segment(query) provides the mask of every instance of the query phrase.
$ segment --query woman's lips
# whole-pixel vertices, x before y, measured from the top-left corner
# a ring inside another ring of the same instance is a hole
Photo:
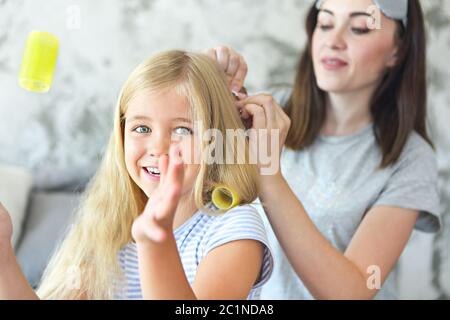
[[[326,70],[333,71],[339,70],[347,66],[349,64],[343,60],[336,58],[326,57],[321,60],[322,64]]]

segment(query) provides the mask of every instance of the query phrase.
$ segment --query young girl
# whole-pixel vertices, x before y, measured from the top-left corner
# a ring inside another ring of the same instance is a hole
[[[261,94],[243,99],[240,106],[244,119],[252,115],[254,128],[279,128],[285,146],[281,159],[281,171],[274,175],[261,177],[260,198],[275,235],[271,237],[276,267],[273,276],[263,290],[261,298],[309,299],[368,299],[373,298],[392,299],[397,297],[395,266],[414,228],[428,232],[436,232],[440,226],[436,160],[426,127],[426,48],[423,15],[419,0],[321,0],[311,7],[306,20],[307,46],[301,57],[293,89],[271,95]],[[232,86],[241,86],[247,70],[244,60],[233,51],[223,47],[208,51],[230,76]]]
[[[114,120],[114,128],[106,154],[99,170],[88,187],[76,221],[46,269],[37,295],[31,290],[15,261],[9,239],[12,231],[6,210],[0,208],[0,298],[87,299],[241,299],[257,297],[259,288],[270,277],[272,262],[263,225],[256,210],[247,205],[256,199],[258,192],[257,167],[249,164],[206,164],[211,155],[205,151],[212,141],[202,138],[206,129],[216,129],[224,134],[226,129],[244,129],[235,107],[232,95],[227,87],[225,75],[208,56],[178,51],[169,51],[154,56],[142,64],[131,74],[120,94]],[[212,214],[211,193],[217,184],[224,184],[235,190],[240,199],[240,205],[223,214]],[[248,145],[245,139],[244,149],[248,151]]]

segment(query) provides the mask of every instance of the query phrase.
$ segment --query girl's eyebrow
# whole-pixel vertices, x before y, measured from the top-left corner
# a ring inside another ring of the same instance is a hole
[[[349,14],[349,17],[354,18],[352,17],[363,16],[372,17],[372,15],[366,12],[360,12],[356,11]],[[333,16],[334,16],[334,13],[331,11],[327,9],[320,9],[319,12],[322,12],[327,13]]]
[[[125,119],[130,122],[132,121],[139,120],[144,120],[151,121],[152,119],[146,116],[138,115],[137,116],[133,116]],[[191,119],[180,117],[172,119],[173,122],[177,122],[177,121],[181,122],[185,122],[190,123],[193,121]]]
[[[191,123],[192,121],[191,119],[179,117],[180,118],[177,118],[173,119],[173,122],[178,122],[176,121]]]
[[[143,120],[152,120],[148,117],[144,116],[141,116],[137,115],[139,116],[135,116],[128,118],[127,116],[126,119],[128,121]]]

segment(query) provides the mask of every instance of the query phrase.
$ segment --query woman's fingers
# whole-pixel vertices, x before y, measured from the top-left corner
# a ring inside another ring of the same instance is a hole
[[[260,105],[254,104],[246,104],[244,107],[247,112],[249,113],[252,118],[252,129],[265,129],[266,127],[266,116],[264,108],[263,109]]]
[[[250,141],[256,141],[259,149],[263,144],[266,145],[266,150],[270,150],[270,154],[280,153],[285,143],[290,126],[290,119],[271,95],[265,94],[259,94],[259,95],[247,97],[242,97],[242,100],[238,101],[237,104],[238,108],[244,108],[249,113],[252,118],[252,123],[251,128],[258,132],[258,133],[250,131]],[[256,145],[252,144],[253,152],[255,152]],[[258,129],[267,129],[267,132],[262,132]],[[245,125],[246,120],[242,117]]]
[[[213,48],[209,48],[205,50],[204,53],[205,54],[207,55],[214,60],[217,60],[216,54],[216,50]]]
[[[239,63],[237,67],[236,73],[234,74],[233,79],[231,85],[231,89],[234,91],[239,92],[243,86],[248,72],[248,66],[245,60],[242,56],[239,56]]]
[[[240,91],[243,85],[248,71],[248,67],[246,62],[244,58],[234,50],[232,48],[225,46],[220,46],[205,50],[205,53],[218,63],[222,70],[226,73],[231,90],[238,92]]]
[[[219,64],[223,71],[227,71],[230,59],[230,52],[228,48],[223,46],[221,46],[216,49],[216,55],[218,64]],[[227,75],[231,75],[227,73]]]
[[[258,94],[260,95],[250,96],[238,102],[241,104],[254,104],[259,106],[263,108],[266,118],[266,127],[263,128],[271,129],[277,128],[277,120],[281,117],[277,113],[283,112],[275,101],[272,96],[264,94]]]
[[[239,68],[241,62],[240,60],[240,56],[236,55],[230,55],[230,56],[227,68],[225,71],[227,75],[228,75],[232,78],[230,79],[234,79]]]

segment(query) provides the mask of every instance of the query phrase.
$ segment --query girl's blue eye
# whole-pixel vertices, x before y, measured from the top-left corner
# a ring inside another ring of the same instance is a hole
[[[136,127],[133,131],[134,131],[138,133],[145,134],[150,132],[150,129],[146,126],[140,126]]]
[[[175,129],[175,133],[181,135],[191,135],[193,133],[192,129],[185,127],[178,127]]]

